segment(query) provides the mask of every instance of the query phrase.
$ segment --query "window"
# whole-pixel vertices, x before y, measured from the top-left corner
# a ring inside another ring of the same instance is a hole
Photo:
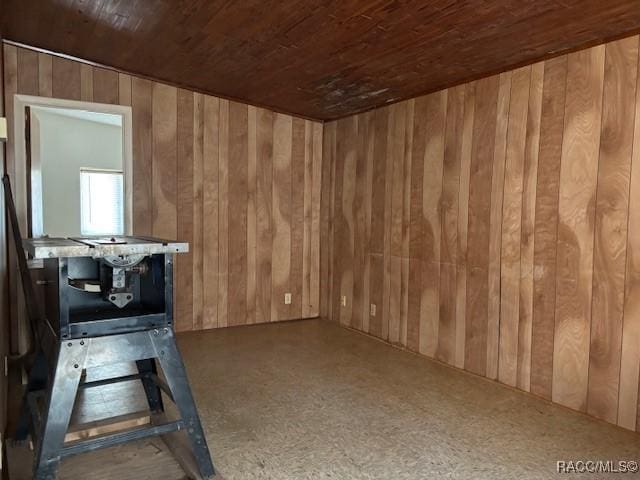
[[[124,188],[123,173],[114,171],[99,171],[82,169],[80,173],[81,193],[81,235],[124,235]]]

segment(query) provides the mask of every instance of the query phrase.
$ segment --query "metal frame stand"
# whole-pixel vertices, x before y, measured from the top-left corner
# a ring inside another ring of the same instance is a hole
[[[54,480],[61,458],[144,438],[184,430],[189,441],[196,465],[202,478],[214,478],[215,472],[181,357],[178,351],[173,330],[166,327],[158,329],[100,337],[69,340],[58,343],[52,368],[48,371],[44,356],[41,351],[30,374],[21,417],[15,437],[16,441],[26,441],[29,433],[29,426],[33,427],[32,436],[35,442],[34,480]],[[175,403],[180,414],[180,419],[87,439],[68,444],[64,443],[75,400],[79,389],[126,381],[141,379],[151,412],[160,416],[164,411],[162,391]],[[126,361],[137,362],[138,374],[91,382],[81,382],[83,369],[102,366]],[[156,358],[163,372],[166,382],[157,375],[155,362]]]
[[[105,255],[118,255],[121,243],[106,244],[85,239],[30,239],[35,250],[40,247],[47,251],[33,257],[44,259],[44,270],[48,275],[45,290],[46,306],[50,306],[48,315],[43,315],[39,310],[27,262],[8,177],[2,179],[7,208],[12,229],[33,340],[33,351],[21,358],[25,363],[33,357],[21,412],[14,436],[14,441],[25,442],[31,434],[35,450],[33,476],[35,480],[54,480],[62,458],[149,437],[184,430],[190,444],[193,464],[192,475],[207,479],[214,478],[215,472],[181,356],[178,350],[173,329],[173,253],[186,251],[186,245],[155,239],[131,237],[131,250],[139,249],[150,257],[152,274],[141,287],[140,313],[113,311],[113,306],[103,303],[112,310],[96,309],[96,298],[74,296],[69,280],[69,261],[82,266],[82,257],[100,258],[96,253],[102,251]],[[146,426],[68,443],[65,440],[78,390],[127,381],[141,379],[153,421]],[[109,365],[124,362],[136,362],[138,374],[88,382],[81,380],[84,369]],[[165,418],[162,392],[177,405],[180,419],[171,422]],[[94,318],[83,316],[72,319],[72,306],[75,314],[79,308],[98,314]],[[53,255],[51,248],[58,247],[68,255]],[[160,365],[166,381],[157,375],[156,359]]]

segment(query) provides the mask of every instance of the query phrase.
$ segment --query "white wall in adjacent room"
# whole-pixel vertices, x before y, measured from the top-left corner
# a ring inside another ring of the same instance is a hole
[[[73,116],[52,110],[38,108],[32,111],[32,156],[34,165],[40,163],[42,175],[43,221],[44,233],[50,236],[80,236],[80,170],[84,168],[104,170],[123,170],[123,143],[122,128],[109,119],[105,119],[103,114],[94,114],[87,112],[82,115]]]

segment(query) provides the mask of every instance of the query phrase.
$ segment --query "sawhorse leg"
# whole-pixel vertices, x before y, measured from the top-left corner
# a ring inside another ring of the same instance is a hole
[[[164,410],[160,388],[156,385],[150,377],[152,375],[157,375],[157,370],[155,362],[155,359],[146,359],[142,360],[137,360],[136,363],[138,371],[142,378],[141,378],[151,413],[158,413],[164,411]]]
[[[36,447],[34,466],[34,480],[55,480],[60,461],[60,453],[66,435],[86,357],[86,347],[85,342],[74,341],[61,344],[56,364],[51,377],[51,384],[48,390],[39,441]]]
[[[215,473],[204,432],[201,424],[183,363],[176,344],[172,329],[163,329],[159,336],[152,337],[157,356],[177,408],[185,425],[187,435],[197,464],[201,475],[205,479],[213,478]]]

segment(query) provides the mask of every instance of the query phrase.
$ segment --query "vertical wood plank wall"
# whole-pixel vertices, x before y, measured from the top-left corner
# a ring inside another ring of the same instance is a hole
[[[30,50],[4,44],[5,68],[3,84],[9,125],[13,128],[13,95],[17,93],[131,106],[133,114],[133,222],[135,234],[160,236],[190,242],[190,254],[177,256],[175,271],[176,325],[179,330],[193,330],[318,316],[320,299],[320,203],[322,164],[322,124],[186,90]],[[8,144],[8,173],[13,174],[13,146]],[[292,305],[284,305],[284,295],[292,292]]]
[[[10,353],[10,348],[9,337],[7,334],[9,326],[9,303],[8,299],[9,295],[8,281],[7,254],[7,231],[5,223],[5,216],[3,213],[0,217],[0,251],[0,355],[3,358]],[[4,367],[0,373],[0,439],[4,439],[4,430],[6,422],[7,388],[7,379]],[[0,141],[0,176],[4,175],[5,143]],[[3,92],[4,86],[2,81],[0,81],[0,117],[4,116],[4,100]],[[4,55],[0,49],[0,72],[3,72]],[[4,213],[5,209],[4,195],[0,195],[0,208]],[[2,473],[2,468],[7,468],[0,466],[0,476]]]
[[[640,430],[639,402],[640,346],[640,117],[639,37],[635,36],[577,52],[330,123],[325,125],[323,173],[330,184],[320,212],[328,217],[322,232],[330,242],[328,264],[320,263],[330,280],[321,311],[340,323],[442,361],[562,404],[631,430]]]

